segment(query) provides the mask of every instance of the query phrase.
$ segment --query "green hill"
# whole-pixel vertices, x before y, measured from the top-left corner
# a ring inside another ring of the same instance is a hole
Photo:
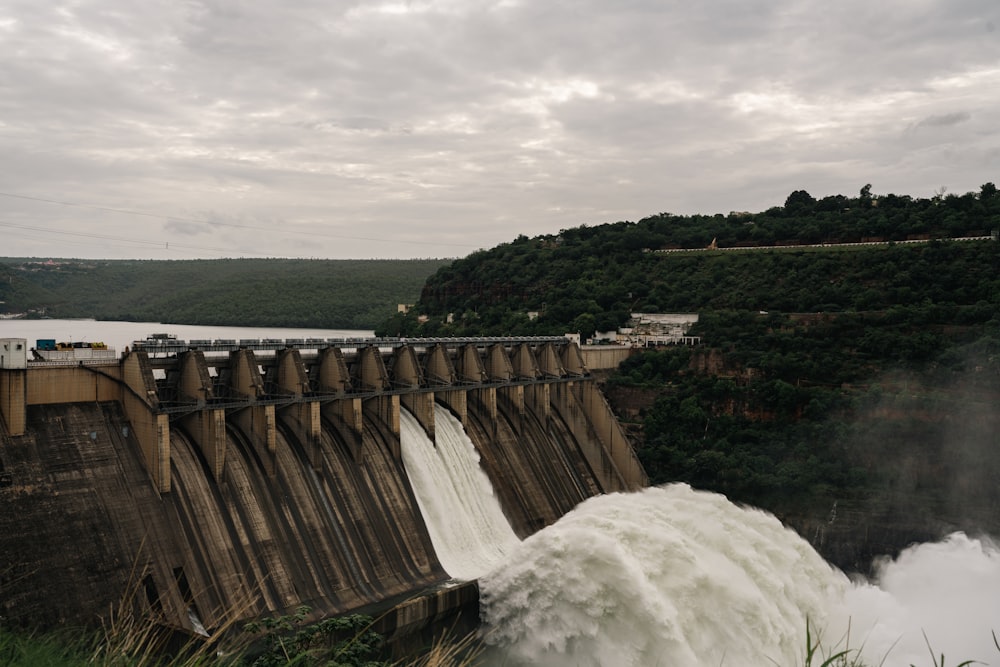
[[[605,331],[623,325],[631,312],[664,312],[733,309],[807,312],[876,310],[931,301],[966,308],[989,302],[997,292],[995,244],[901,243],[906,241],[988,236],[1000,227],[1000,196],[989,182],[979,193],[920,199],[894,195],[874,196],[867,185],[855,199],[839,196],[815,200],[802,190],[790,194],[785,205],[764,212],[709,216],[656,215],[642,220],[563,230],[558,234],[518,239],[450,263],[428,279],[416,308],[407,317],[397,316],[383,324],[382,331],[401,334],[552,333]],[[703,250],[699,252],[669,252],[683,248]],[[821,244],[858,244],[825,248]]]
[[[172,261],[132,261],[4,259],[0,266],[0,308],[8,312],[25,312],[52,317],[88,317],[107,320],[154,321],[189,324],[370,329],[396,311],[397,303],[414,303],[426,278],[444,264],[446,260],[323,260],[245,259]]]

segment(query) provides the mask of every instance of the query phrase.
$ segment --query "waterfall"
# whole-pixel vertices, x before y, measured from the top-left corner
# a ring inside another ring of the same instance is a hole
[[[805,541],[766,512],[735,506],[721,495],[699,492],[681,484],[589,499],[551,526],[524,540],[496,569],[479,579],[484,635],[491,648],[491,664],[515,667],[519,665],[643,667],[649,665],[694,667],[804,665],[807,618],[814,641],[819,632],[826,653],[847,649],[870,665],[890,667],[931,664],[923,631],[938,655],[945,653],[949,663],[973,659],[1000,666],[1000,653],[992,644],[991,628],[1000,620],[1000,553],[993,545],[955,535],[941,545],[924,545],[883,566],[879,586],[853,582],[822,559]]]
[[[479,466],[479,456],[473,444],[464,431],[461,422],[444,407],[435,404],[435,429],[437,444],[431,441],[414,416],[404,409],[400,410],[401,449],[404,465],[439,560],[447,573],[457,579],[472,580],[487,572],[519,543],[504,514],[488,477]]]

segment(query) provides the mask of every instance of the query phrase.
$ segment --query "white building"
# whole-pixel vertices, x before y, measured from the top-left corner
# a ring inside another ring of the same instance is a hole
[[[699,317],[697,313],[666,313],[660,314],[638,313],[632,313],[628,326],[618,330],[618,343],[631,345],[635,347],[644,347],[662,345],[696,345],[700,343],[700,337],[686,335],[691,327],[698,321]]]
[[[27,350],[28,348],[26,339],[5,338],[7,339],[0,339],[0,369],[26,369],[27,365]]]

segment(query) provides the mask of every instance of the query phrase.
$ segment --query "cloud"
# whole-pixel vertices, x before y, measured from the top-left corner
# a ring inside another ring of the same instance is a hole
[[[954,126],[968,121],[973,117],[967,112],[953,112],[949,113],[929,116],[919,121],[915,126],[917,129],[922,128],[947,127]]]
[[[171,218],[166,220],[163,226],[164,230],[172,236],[178,236],[190,237],[204,235],[208,234],[214,231],[210,226],[204,223],[181,220]]]
[[[220,221],[282,221],[255,237],[271,254],[299,255],[301,234],[316,232],[310,256],[353,257],[422,256],[459,254],[509,240],[578,225],[636,218],[663,210],[684,213],[766,209],[800,188],[815,194],[853,193],[867,181],[877,189],[928,197],[944,183],[953,192],[967,191],[992,178],[1000,143],[989,119],[997,116],[1000,79],[1000,6],[981,0],[892,0],[882,3],[769,0],[714,0],[678,6],[654,0],[517,2],[433,0],[382,3],[260,0],[253,3],[151,0],[140,8],[123,0],[76,6],[11,0],[0,19],[0,45],[9,56],[0,75],[0,191],[151,214],[162,221],[151,225],[124,214],[96,216],[83,209],[7,200],[6,217],[31,224],[120,229],[157,247],[197,238],[213,250],[216,232],[189,222],[191,211],[214,211]],[[111,252],[127,257],[130,249],[51,243],[48,254]],[[35,240],[17,239],[5,255],[38,250]]]

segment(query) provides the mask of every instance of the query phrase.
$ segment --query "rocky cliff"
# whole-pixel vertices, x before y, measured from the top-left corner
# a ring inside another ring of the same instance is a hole
[[[941,384],[929,383],[926,375],[898,372],[882,375],[863,385],[837,388],[848,407],[826,414],[816,423],[813,431],[822,434],[823,441],[802,444],[806,452],[836,445],[845,468],[854,471],[850,486],[834,483],[810,490],[790,489],[758,497],[744,497],[727,493],[734,501],[755,504],[775,514],[813,544],[831,562],[848,571],[867,572],[878,555],[894,555],[912,543],[938,539],[951,532],[1000,535],[1000,490],[994,481],[1000,466],[1000,414],[995,410],[997,381],[989,367],[972,365],[961,379]],[[603,389],[640,453],[650,454],[645,444],[644,420],[653,412],[658,399],[676,394],[678,387],[669,385],[639,387],[610,383]],[[710,420],[724,416],[762,427],[762,433],[794,430],[796,422],[817,418],[798,409],[781,412],[762,410],[743,391],[738,398],[721,392],[706,400]],[[687,371],[709,379],[731,379],[734,386],[750,386],[755,371],[729,362],[717,351],[705,349],[693,354]],[[713,447],[713,431],[706,422],[703,444],[706,450]],[[708,484],[709,490],[728,491]],[[755,446],[766,449],[766,441]]]

